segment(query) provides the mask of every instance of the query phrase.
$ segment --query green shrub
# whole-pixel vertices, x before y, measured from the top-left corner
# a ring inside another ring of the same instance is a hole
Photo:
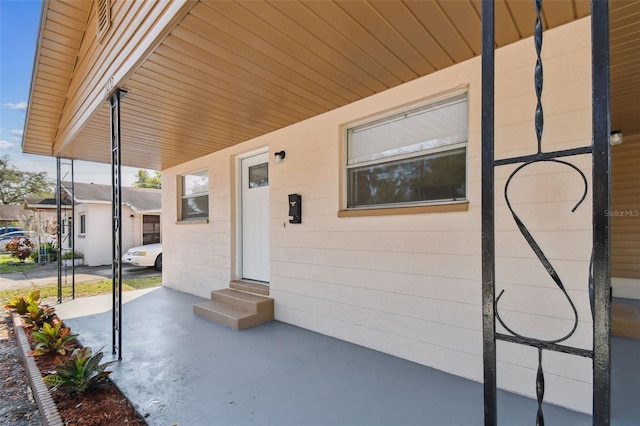
[[[72,252],[74,251],[67,251],[62,254],[61,259],[65,260],[78,259],[83,259],[84,257],[83,253],[82,253],[78,251]]]
[[[23,315],[26,326],[34,326],[38,328],[42,328],[45,323],[52,324],[55,316],[55,309],[52,307],[40,306],[37,301],[31,301],[27,308],[27,313]]]
[[[20,315],[24,315],[28,313],[28,309],[29,305],[33,302],[37,303],[40,298],[40,290],[35,290],[30,294],[14,298],[4,307],[7,309],[12,309],[16,311]]]
[[[42,257],[46,257],[48,262],[52,262],[57,260],[57,244],[54,242],[47,242],[40,245],[37,250],[35,250],[31,253],[30,258],[34,261],[38,261],[39,256]]]
[[[109,387],[111,384],[108,378],[111,371],[106,371],[107,367],[117,361],[113,361],[100,364],[103,356],[103,351],[93,354],[90,347],[83,348],[74,350],[70,359],[57,365],[55,374],[46,376],[43,379],[45,383],[56,388],[62,392],[67,393],[83,393],[89,390]]]
[[[61,322],[54,325],[45,322],[40,330],[32,333],[32,337],[37,344],[31,355],[43,355],[49,353],[57,352],[61,355],[65,355],[66,351],[65,344],[70,341],[75,339],[78,336],[70,334],[71,329],[67,327],[63,327]]]

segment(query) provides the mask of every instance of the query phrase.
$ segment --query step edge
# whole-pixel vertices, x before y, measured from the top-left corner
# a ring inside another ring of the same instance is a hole
[[[229,282],[229,288],[237,290],[246,292],[251,294],[255,294],[265,296],[269,296],[270,292],[270,288],[268,284],[263,284],[255,282],[243,280],[234,280]]]
[[[255,313],[227,304],[222,303],[213,301],[208,301],[202,303],[194,304],[193,307],[194,311],[197,309],[206,311],[207,312],[211,312],[218,313],[222,315],[227,316],[231,318],[237,318],[231,315],[235,314],[241,314],[236,317],[239,318],[249,317],[255,315]],[[219,306],[223,309],[217,310]],[[228,312],[223,312],[226,310]]]

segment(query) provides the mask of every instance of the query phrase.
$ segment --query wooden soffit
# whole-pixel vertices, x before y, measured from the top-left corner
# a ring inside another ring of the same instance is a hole
[[[414,1],[198,1],[162,35],[161,39],[120,85],[129,91],[122,103],[122,158],[125,165],[156,169],[164,169],[265,134],[459,63],[480,54],[481,30],[481,0],[424,0]],[[612,83],[614,124],[640,130],[630,115],[638,116],[638,63],[640,2],[617,1],[612,3],[612,76],[625,84],[619,91],[616,81]],[[41,143],[46,154],[102,162],[109,162],[109,109],[103,98],[101,105],[75,133],[68,133],[69,141],[56,141],[43,129],[56,129],[53,114],[43,126],[28,124],[25,152],[32,152]],[[532,1],[502,0],[496,2],[497,48],[532,35],[535,16]],[[582,0],[544,0],[544,28],[552,28],[589,15],[589,2]],[[626,107],[616,110],[616,101]],[[35,83],[40,84],[41,78],[36,74]]]

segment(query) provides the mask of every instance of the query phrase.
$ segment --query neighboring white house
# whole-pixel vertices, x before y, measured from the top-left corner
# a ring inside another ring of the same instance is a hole
[[[112,264],[112,220],[111,185],[106,185],[79,183],[75,182],[73,186],[75,209],[73,223],[75,238],[75,250],[84,254],[84,264],[91,266]],[[122,194],[123,207],[122,212],[122,245],[123,253],[129,248],[140,245],[161,242],[161,191],[157,189],[122,187]],[[65,234],[69,231],[72,219],[70,215],[65,217]],[[67,193],[70,198],[72,186],[70,182],[64,182],[63,187]],[[67,248],[71,248],[71,238],[63,238]]]
[[[130,2],[122,0],[68,3],[52,0],[45,5],[24,142],[24,152],[108,162],[111,95],[122,88],[120,133],[123,164],[162,170],[163,285],[204,297],[238,279],[265,286],[275,302],[275,319],[410,360],[477,381],[483,381],[481,205],[481,105],[480,12],[477,1],[373,2],[186,2]],[[591,156],[582,154],[568,160],[585,174],[589,188],[584,204],[571,213],[585,189],[577,171],[559,163],[536,164],[520,171],[509,188],[510,200],[560,275],[581,319],[567,345],[591,349],[593,328],[587,285],[592,241]],[[545,2],[544,63],[544,151],[589,146],[592,138],[591,26],[588,1]],[[566,334],[573,324],[573,312],[519,232],[501,191],[514,165],[496,169],[496,288],[504,291],[499,312],[517,331],[546,340]],[[495,123],[496,159],[536,153],[533,22],[533,2],[497,2]],[[629,169],[637,170],[640,140],[638,73],[624,64],[638,61],[640,3],[616,2],[612,17],[612,42],[618,66],[612,68],[612,124],[625,132]],[[584,412],[592,411],[592,360],[553,352],[545,356],[546,401]],[[535,398],[537,349],[500,342],[497,349],[498,387]],[[76,189],[77,245],[88,263],[101,263],[87,245],[91,237],[110,233],[110,197],[93,203]],[[633,234],[626,260],[627,294],[638,295],[640,257],[636,248],[640,234]],[[291,223],[289,208],[301,198],[301,223]],[[125,222],[123,234],[143,235]],[[62,65],[53,69],[48,61],[52,55]],[[638,192],[619,194],[627,202]]]

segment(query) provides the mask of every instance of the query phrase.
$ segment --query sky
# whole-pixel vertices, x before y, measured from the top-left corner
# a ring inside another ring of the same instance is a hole
[[[21,153],[21,145],[29,97],[41,10],[41,0],[0,0],[0,155],[8,155],[11,162],[18,170],[36,172],[45,171],[55,183],[56,177],[56,158]],[[74,160],[74,180],[78,182],[102,184],[111,184],[111,168],[109,164],[101,164]],[[122,181],[124,186],[132,186],[135,181],[136,168],[122,167]]]

